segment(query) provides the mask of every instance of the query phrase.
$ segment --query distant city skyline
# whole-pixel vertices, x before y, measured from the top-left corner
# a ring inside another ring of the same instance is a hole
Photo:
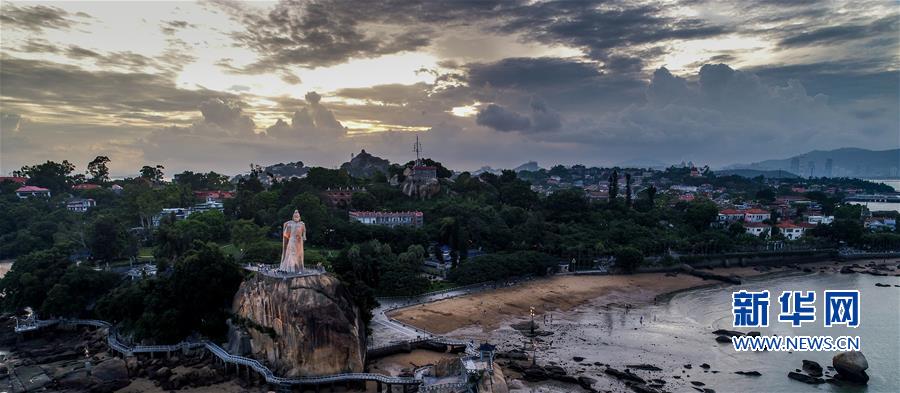
[[[250,165],[300,161],[308,165],[336,167],[362,149],[396,163],[412,160],[415,135],[421,136],[425,154],[453,169],[512,168],[523,163],[605,165],[637,160],[652,160],[669,163],[688,161],[716,166],[787,158],[814,150],[854,147],[882,150],[900,147],[900,11],[894,2],[739,1],[725,2],[676,0],[664,2],[386,2],[312,1],[290,2],[3,2],[0,12],[0,172],[4,175],[24,165],[68,158],[81,171],[95,155],[109,155],[112,176],[134,175],[142,165],[164,164],[167,174],[188,170],[244,173]]]

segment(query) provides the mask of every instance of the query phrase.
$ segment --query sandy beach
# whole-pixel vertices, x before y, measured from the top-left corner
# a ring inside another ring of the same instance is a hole
[[[540,279],[511,287],[449,299],[402,309],[387,314],[393,318],[438,334],[446,334],[455,330],[468,327],[479,327],[486,332],[497,329],[506,321],[528,316],[530,307],[534,307],[536,318],[543,318],[544,314],[556,311],[565,311],[594,300],[613,306],[636,306],[652,303],[658,295],[699,286],[715,284],[719,282],[706,280],[682,273],[672,277],[659,272],[630,275],[581,276],[569,275]],[[716,274],[728,275],[732,274],[744,277],[761,274],[749,266],[715,269]]]
[[[761,382],[772,386],[774,391],[800,391],[805,385],[794,385],[786,376],[786,370],[798,367],[801,359],[813,359],[826,366],[834,354],[829,352],[800,354],[774,353],[738,355],[714,340],[713,329],[731,328],[731,315],[726,305],[710,307],[708,299],[720,300],[729,297],[730,285],[681,273],[674,277],[659,273],[614,276],[560,276],[537,280],[516,286],[448,299],[398,310],[388,315],[410,324],[440,334],[496,344],[500,352],[520,349],[536,354],[538,364],[560,366],[572,375],[594,378],[597,382],[593,387],[601,391],[630,392],[630,388],[621,381],[603,373],[606,365],[621,370],[636,364],[652,364],[662,371],[635,371],[644,378],[663,381],[666,391],[691,391],[701,383],[720,392],[748,391]],[[802,265],[802,269],[776,268],[762,272],[751,267],[713,269],[716,274],[741,276],[745,282],[741,287],[767,286],[772,288],[798,281],[809,284],[818,280],[859,280],[860,289],[873,290],[875,281],[899,285],[898,277],[877,277],[865,274],[837,274],[843,265],[867,265],[871,260],[844,262],[829,261]],[[586,391],[576,386],[556,381],[526,382],[521,373],[502,367],[512,392],[539,392],[554,393]],[[530,341],[510,325],[529,320],[529,307],[535,307],[535,321],[540,329],[553,334]],[[882,370],[873,370],[874,392],[893,384]],[[756,380],[733,373],[738,371],[761,370],[764,376]],[[896,363],[889,350],[878,362],[882,368]],[[900,275],[897,261],[889,261],[889,276]],[[878,289],[878,294],[888,295],[897,289]],[[873,359],[880,355],[870,349]],[[710,367],[699,367],[701,363],[709,363]]]

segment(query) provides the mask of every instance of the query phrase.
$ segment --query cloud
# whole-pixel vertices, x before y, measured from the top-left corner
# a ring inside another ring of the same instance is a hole
[[[230,99],[214,98],[203,103],[200,107],[200,111],[203,116],[203,122],[207,125],[214,125],[228,133],[237,134],[250,134],[254,133],[255,127],[254,121],[248,116],[243,114],[242,103],[236,100]]]
[[[546,57],[541,58],[512,58],[504,59],[494,63],[472,63],[465,66],[468,76],[467,81],[470,86],[488,86],[501,88],[510,87],[526,89],[534,89],[550,87],[558,87],[580,83],[601,76],[596,64],[574,60]]]
[[[798,33],[785,38],[779,41],[778,45],[782,47],[794,47],[818,45],[838,44],[859,39],[876,37],[877,35],[888,34],[897,35],[900,24],[895,16],[889,16],[874,21],[870,21],[860,24],[848,24],[824,27]]]
[[[0,113],[0,131],[7,132],[18,132],[20,125],[22,119],[20,115],[11,113]]]
[[[16,58],[3,55],[0,59],[3,65],[0,69],[0,79],[3,83],[0,99],[4,106],[21,108],[24,112],[35,107],[26,103],[39,103],[41,108],[48,110],[55,108],[66,108],[69,115],[81,122],[109,114],[181,112],[199,108],[202,103],[214,97],[231,98],[231,94],[203,89],[193,90],[183,89],[176,86],[172,75],[156,73],[101,71],[91,71],[74,66],[51,62]]]
[[[531,102],[529,106],[530,112],[530,117],[515,112],[496,104],[490,104],[479,110],[476,116],[476,123],[493,129],[499,131],[519,131],[527,133],[532,133],[558,130],[562,123],[561,116],[558,112],[551,110],[543,100],[535,98]]]
[[[245,26],[244,30],[233,33],[233,37],[237,42],[259,54],[260,60],[239,69],[246,73],[258,73],[280,69],[292,65],[312,68],[340,64],[351,58],[369,58],[418,49],[428,45],[430,32],[426,27],[407,28],[400,30],[372,30],[365,23],[375,21],[373,17],[384,18],[359,9],[358,4],[310,1],[303,3],[283,2],[276,5],[265,14],[261,14],[255,9],[248,9],[237,3],[220,2],[224,9]]]
[[[9,3],[5,3],[2,7],[2,12],[0,12],[0,21],[3,25],[23,30],[35,32],[40,32],[46,29],[58,29],[63,30],[68,29],[80,22],[73,18],[79,18],[81,19],[90,18],[87,14],[79,13],[72,14],[58,7],[39,5],[19,7]]]
[[[476,118],[477,124],[489,127],[499,131],[525,131],[531,128],[531,120],[527,117],[498,105],[494,104],[489,104],[478,112]]]
[[[267,135],[276,139],[293,140],[299,140],[307,144],[320,142],[324,140],[332,140],[346,135],[346,129],[335,117],[332,112],[320,103],[321,97],[318,93],[310,91],[306,94],[305,98],[307,106],[294,112],[290,124],[280,119],[266,130]]]

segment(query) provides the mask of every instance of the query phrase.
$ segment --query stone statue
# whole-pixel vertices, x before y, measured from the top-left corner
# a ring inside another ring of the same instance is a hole
[[[306,229],[305,224],[301,219],[300,214],[296,209],[293,214],[292,220],[286,221],[283,225],[283,247],[281,261],[279,270],[290,272],[298,272],[304,268],[304,243],[306,239]]]

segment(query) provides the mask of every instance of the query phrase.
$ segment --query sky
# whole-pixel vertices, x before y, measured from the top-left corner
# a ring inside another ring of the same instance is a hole
[[[740,0],[606,1],[323,1],[239,2],[216,0],[197,2],[0,2],[0,174],[49,160],[70,160],[81,172],[95,155],[109,156],[112,176],[132,176],[144,165],[162,164],[169,175],[187,170],[233,174],[248,171],[249,165],[301,161],[308,165],[336,167],[362,149],[397,163],[412,160],[415,137],[419,135],[425,154],[455,170],[514,167],[532,159],[543,166],[691,161],[716,167],[842,147],[889,149],[900,145],[900,7],[893,1]]]

